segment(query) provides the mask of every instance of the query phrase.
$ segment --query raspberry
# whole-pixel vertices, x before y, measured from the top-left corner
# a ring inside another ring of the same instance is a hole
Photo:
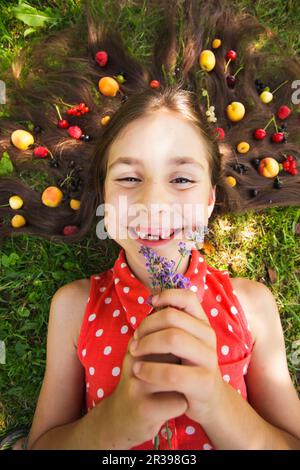
[[[297,173],[297,169],[296,168],[292,168],[290,171],[290,172],[292,175],[296,175]]]
[[[63,230],[63,234],[66,236],[74,235],[74,234],[78,233],[79,229],[78,226],[74,225],[66,225]]]
[[[292,162],[294,161],[294,157],[290,155],[288,156],[287,157],[287,161]]]
[[[280,107],[277,113],[278,118],[282,120],[286,119],[291,113],[292,111],[288,106],[284,105]]]
[[[34,152],[34,156],[40,158],[44,158],[48,156],[48,149],[45,147],[40,146],[35,148],[33,154]]]
[[[283,167],[285,171],[288,171],[290,168],[290,163],[287,161],[286,160],[283,164]]]
[[[106,65],[108,60],[108,56],[107,52],[102,50],[97,52],[95,58],[96,62],[102,67]]]
[[[294,161],[290,162],[290,167],[293,168],[297,168],[297,163],[294,159]]]
[[[70,136],[71,137],[78,140],[81,136],[82,134],[82,130],[77,126],[72,126],[68,128],[68,133]]]

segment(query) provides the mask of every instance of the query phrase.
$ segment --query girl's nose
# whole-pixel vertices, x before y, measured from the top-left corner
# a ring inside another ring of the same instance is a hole
[[[139,199],[139,203],[149,208],[153,204],[158,204],[160,205],[167,204],[167,205],[171,203],[170,196],[165,185],[160,182],[156,181],[152,181],[144,185],[144,186],[141,190],[140,198]]]

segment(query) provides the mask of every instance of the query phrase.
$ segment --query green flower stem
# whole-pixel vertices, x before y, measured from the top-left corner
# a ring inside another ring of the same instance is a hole
[[[285,81],[278,86],[275,90],[271,92],[273,94],[278,90],[285,84],[288,83],[288,80]]]

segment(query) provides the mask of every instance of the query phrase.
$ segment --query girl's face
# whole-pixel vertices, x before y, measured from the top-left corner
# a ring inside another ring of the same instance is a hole
[[[178,243],[183,240],[190,246],[187,236],[189,229],[193,229],[197,225],[207,225],[209,217],[213,209],[215,198],[215,189],[211,185],[206,145],[197,128],[176,113],[164,108],[156,112],[135,120],[124,129],[110,146],[104,190],[105,212],[104,223],[109,235],[125,250],[127,259],[139,261],[144,259],[143,255],[138,253],[142,241],[140,232],[168,236],[163,241],[153,242],[152,248],[160,255],[172,259],[178,259]],[[171,235],[175,228],[175,235]]]

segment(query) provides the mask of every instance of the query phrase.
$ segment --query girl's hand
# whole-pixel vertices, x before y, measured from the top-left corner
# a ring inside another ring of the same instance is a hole
[[[184,394],[189,406],[185,413],[189,418],[201,424],[202,418],[210,413],[221,398],[225,387],[218,364],[218,358],[216,348],[216,336],[195,293],[185,289],[167,289],[158,294],[158,300],[152,304],[156,307],[168,306],[152,314],[144,319],[135,333],[137,337],[137,346],[134,350],[130,344],[130,352],[136,359],[144,355],[159,353],[170,353],[181,358],[181,365],[174,364],[138,361],[134,364],[133,371],[136,377],[165,391],[176,391]],[[139,371],[135,370],[138,362],[141,366]]]

